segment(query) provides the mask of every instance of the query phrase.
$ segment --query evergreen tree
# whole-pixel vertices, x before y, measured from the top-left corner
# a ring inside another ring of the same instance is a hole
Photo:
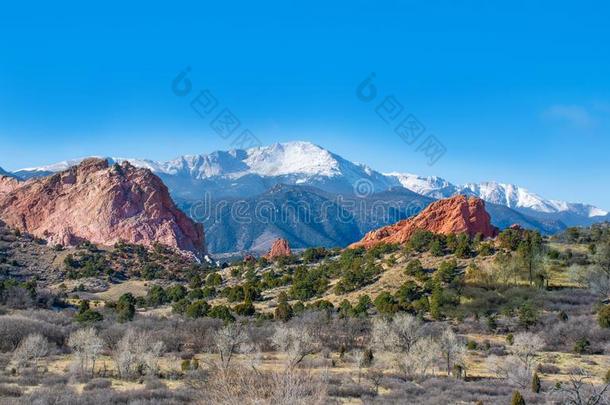
[[[511,405],[526,405],[524,398],[522,396],[519,391],[514,391],[511,402]]]
[[[539,393],[541,389],[541,382],[539,377],[537,373],[534,373],[533,377],[532,378],[532,392],[537,393]]]
[[[285,322],[292,318],[293,314],[293,309],[288,302],[288,298],[285,292],[281,292],[278,297],[278,305],[274,313],[275,319]]]

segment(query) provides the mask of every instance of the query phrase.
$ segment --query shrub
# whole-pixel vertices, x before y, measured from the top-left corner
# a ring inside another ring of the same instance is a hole
[[[191,304],[191,303],[188,299],[184,298],[175,303],[172,307],[172,311],[175,313],[180,314],[185,314],[185,313],[187,309]]]
[[[303,266],[298,266],[293,276],[292,285],[289,291],[290,296],[295,299],[303,300],[307,300],[313,297],[320,295],[328,289],[329,279],[327,274],[328,272],[326,266],[320,266],[313,269],[309,269]]]
[[[153,285],[149,290],[147,296],[147,302],[149,306],[156,307],[162,305],[168,302],[168,297],[165,290],[161,286]]]
[[[423,252],[427,250],[432,242],[436,239],[434,233],[424,230],[416,230],[411,237],[407,245],[409,248],[418,252]]]
[[[610,305],[606,305],[599,310],[597,318],[600,327],[605,328],[610,328]]]
[[[526,405],[525,401],[520,392],[518,391],[514,391],[511,402],[511,405]]]
[[[532,392],[537,393],[539,393],[541,389],[541,382],[539,377],[537,373],[534,373],[532,379],[532,384],[531,386]]]
[[[423,267],[420,260],[416,259],[415,260],[411,260],[407,265],[405,269],[405,274],[409,276],[412,276],[418,279],[421,279],[425,274]]]
[[[94,379],[90,381],[83,387],[83,391],[90,391],[94,390],[107,389],[111,387],[113,383],[109,380],[105,379]]]
[[[385,291],[378,295],[374,302],[375,307],[380,314],[387,315],[392,315],[399,310],[399,304],[397,300],[388,292]]]
[[[590,343],[588,339],[584,337],[582,337],[575,342],[574,347],[574,352],[578,354],[583,354],[587,352],[590,346]]]
[[[135,313],[135,306],[136,300],[134,296],[130,293],[124,293],[119,299],[116,305],[115,309],[118,315],[118,321],[121,322],[132,321],[134,317]]]
[[[186,316],[193,319],[203,317],[207,315],[210,309],[210,305],[206,301],[202,300],[198,300],[189,305],[188,306],[185,311]]]
[[[247,298],[244,303],[238,305],[234,307],[234,310],[237,315],[244,316],[253,316],[256,312],[255,308],[251,300]]]
[[[175,285],[169,288],[168,288],[166,292],[167,296],[168,299],[173,302],[176,302],[186,297],[187,293],[187,291],[185,287],[181,285]]]
[[[235,320],[234,316],[232,315],[230,310],[227,306],[223,305],[217,305],[219,306],[215,306],[209,310],[208,315],[209,317],[223,320],[225,323],[234,322]]]
[[[274,315],[275,319],[280,320],[284,322],[288,321],[293,315],[293,309],[288,302],[288,298],[285,292],[281,292],[278,297],[278,305],[275,310]]]

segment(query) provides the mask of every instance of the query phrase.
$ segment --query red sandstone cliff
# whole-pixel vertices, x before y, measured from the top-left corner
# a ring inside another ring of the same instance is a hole
[[[264,257],[269,260],[275,259],[279,257],[284,257],[291,256],[292,252],[290,247],[288,241],[280,238],[275,241],[272,246],[269,252]]]
[[[382,243],[401,244],[408,242],[413,233],[417,230],[425,230],[440,234],[451,234],[468,233],[471,237],[479,233],[486,237],[495,237],[498,233],[498,229],[491,225],[491,219],[485,208],[485,204],[483,200],[473,197],[468,198],[462,195],[458,195],[450,198],[437,201],[431,204],[416,216],[382,228],[367,233],[362,240],[351,245],[350,248],[361,247],[368,248]]]
[[[11,226],[45,239],[53,244],[74,245],[85,239],[97,244],[109,246],[121,240],[149,246],[156,242],[193,253],[200,257],[205,253],[205,242],[203,226],[194,222],[175,206],[166,187],[158,177],[148,170],[136,168],[128,163],[110,166],[105,159],[87,159],[79,165],[52,176],[20,183],[10,178],[0,176],[0,218]]]

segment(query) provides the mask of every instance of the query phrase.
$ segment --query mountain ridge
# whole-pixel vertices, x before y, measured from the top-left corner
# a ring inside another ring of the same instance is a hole
[[[298,141],[242,150],[235,149],[198,155],[186,155],[164,162],[158,162],[146,159],[118,158],[107,158],[111,163],[128,161],[135,166],[147,168],[154,172],[167,184],[176,200],[199,200],[207,193],[220,197],[253,197],[278,184],[307,185],[338,194],[351,194],[362,192],[356,189],[362,185],[366,194],[378,193],[396,186],[401,186],[424,196],[440,199],[462,194],[479,197],[488,202],[509,207],[527,215],[539,213],[557,215],[562,218],[568,218],[571,225],[587,224],[598,219],[602,220],[610,216],[607,211],[588,204],[546,199],[524,188],[511,184],[494,182],[468,183],[458,186],[438,176],[419,176],[414,174],[393,172],[385,173],[378,172],[363,164],[354,163],[311,142]],[[78,163],[82,158],[40,167],[18,170],[12,174],[21,179],[43,176]],[[543,219],[554,219],[542,214]]]

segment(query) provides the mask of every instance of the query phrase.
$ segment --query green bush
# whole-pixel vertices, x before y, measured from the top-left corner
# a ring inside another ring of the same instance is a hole
[[[400,306],[397,300],[388,292],[383,291],[374,301],[375,307],[380,314],[385,315],[393,315],[398,311]]]
[[[223,320],[226,323],[235,321],[235,319],[230,310],[231,309],[224,305],[220,305],[212,308],[208,313],[209,317]]]
[[[532,382],[531,386],[532,392],[536,393],[540,393],[541,387],[541,382],[539,377],[537,373],[534,373],[532,378]]]
[[[574,352],[578,354],[585,354],[588,350],[590,346],[590,343],[587,338],[583,337],[582,337],[575,342],[574,348]]]
[[[420,279],[424,276],[425,276],[425,272],[422,265],[420,260],[416,259],[415,260],[411,260],[407,265],[405,269],[405,273],[407,276],[411,276]]]
[[[168,302],[168,297],[165,291],[162,287],[157,285],[153,285],[149,290],[147,294],[146,300],[148,304],[153,307],[160,306]]]
[[[610,305],[605,305],[599,310],[597,318],[600,327],[605,328],[610,328]]]
[[[185,313],[187,309],[191,304],[191,302],[186,298],[184,298],[174,303],[172,307],[172,311],[177,314],[185,314]]]
[[[186,297],[187,293],[187,291],[185,287],[181,285],[174,285],[170,287],[166,290],[167,297],[171,302],[176,302]]]
[[[118,316],[118,321],[121,322],[132,321],[134,317],[135,313],[135,306],[136,300],[134,296],[130,293],[125,293],[120,297],[115,306],[116,311]]]
[[[519,391],[514,391],[511,402],[511,405],[526,405],[524,398],[522,396]]]
[[[289,291],[290,296],[294,299],[303,300],[308,300],[325,292],[328,288],[329,283],[328,268],[322,265],[312,269],[309,269],[304,266],[300,266],[296,269],[292,279],[292,285]]]
[[[199,300],[194,302],[187,306],[185,311],[185,315],[190,318],[199,318],[204,317],[208,314],[210,310],[210,306],[207,302],[203,300]]]
[[[414,250],[418,252],[423,252],[429,249],[430,244],[436,239],[435,235],[431,232],[424,230],[416,230],[411,237],[407,245],[408,248]]]
[[[234,310],[237,315],[244,316],[251,316],[255,315],[256,311],[254,306],[251,300],[247,299],[246,298],[245,302],[234,307]]]

